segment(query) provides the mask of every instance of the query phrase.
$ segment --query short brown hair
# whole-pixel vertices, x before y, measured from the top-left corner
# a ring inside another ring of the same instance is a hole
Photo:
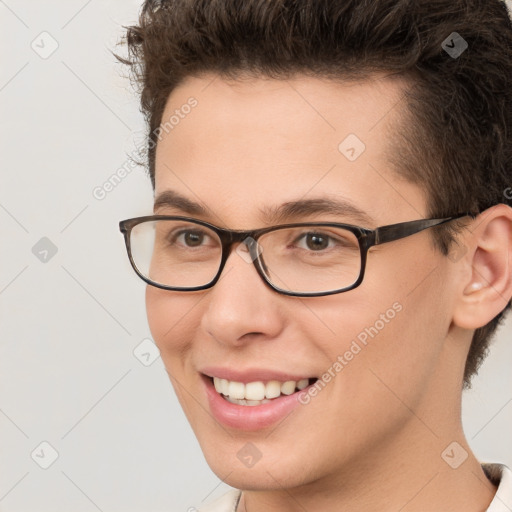
[[[232,80],[243,74],[281,79],[300,74],[332,79],[363,79],[380,72],[402,76],[411,84],[404,97],[403,108],[409,121],[406,128],[397,133],[401,149],[395,163],[396,171],[428,192],[429,216],[439,217],[461,212],[479,212],[511,198],[504,192],[512,187],[512,26],[504,1],[497,0],[145,0],[138,25],[127,28],[128,57],[120,60],[131,66],[132,76],[141,89],[141,104],[148,123],[148,159],[149,173],[154,187],[155,146],[163,112],[169,95],[185,78],[212,71]],[[490,340],[510,306],[510,301],[504,310],[485,326],[475,331],[465,368],[464,385],[468,386],[487,353]],[[433,242],[446,256],[454,244],[453,229],[435,229]],[[450,48],[462,50],[467,47],[460,55],[449,52]]]

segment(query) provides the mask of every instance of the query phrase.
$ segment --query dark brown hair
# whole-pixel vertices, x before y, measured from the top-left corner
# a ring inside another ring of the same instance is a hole
[[[132,77],[140,87],[142,109],[148,121],[148,167],[153,186],[157,136],[166,102],[173,89],[188,77],[213,72],[231,80],[244,75],[283,79],[300,74],[337,80],[364,79],[381,72],[402,76],[409,84],[401,106],[407,121],[405,128],[396,134],[399,150],[393,162],[397,173],[426,190],[430,217],[447,216],[461,212],[479,212],[497,203],[507,203],[512,180],[512,26],[505,4],[500,0],[145,0],[138,25],[127,28],[128,57],[120,60],[131,66]],[[511,302],[503,312],[485,326],[476,330],[466,363],[464,383],[467,387],[487,353],[490,340]],[[434,243],[446,255],[458,253],[453,229],[445,228],[434,232]],[[461,43],[468,46],[459,56],[449,49],[462,49]]]

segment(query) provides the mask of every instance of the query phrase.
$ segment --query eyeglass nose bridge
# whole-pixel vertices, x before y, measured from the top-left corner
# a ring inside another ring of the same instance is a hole
[[[238,244],[235,251],[242,259],[248,263],[253,263],[257,265],[256,260],[258,260],[263,251],[263,247],[258,243],[257,239],[253,236],[253,232],[246,233],[231,233],[229,239],[223,239],[224,260],[227,260],[233,249],[233,246]],[[248,250],[244,250],[244,245],[245,247]]]
[[[263,253],[263,247],[259,244],[257,235],[254,231],[246,232],[232,232],[226,231],[220,233],[223,253],[219,270],[215,282],[219,279],[224,269],[226,263],[233,250],[234,245],[238,245],[235,250],[238,256],[242,258],[245,262],[254,266],[261,279],[269,286],[271,286],[265,274],[269,271],[260,255]]]

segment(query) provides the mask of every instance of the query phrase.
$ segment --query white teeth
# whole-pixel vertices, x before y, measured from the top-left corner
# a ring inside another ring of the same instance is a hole
[[[245,386],[243,383],[231,381],[229,383],[228,394],[231,398],[240,399],[244,399],[245,397]]]
[[[249,400],[263,400],[265,397],[265,384],[259,381],[257,382],[250,382],[245,385],[245,398]]]
[[[253,400],[237,399],[233,399],[228,396],[224,398],[231,403],[240,405],[249,406],[255,406],[263,404],[268,403],[271,401],[267,399],[261,400]]]
[[[297,387],[300,391],[301,390],[307,387],[309,383],[309,379],[303,379],[299,381],[298,380]]]
[[[266,384],[265,391],[265,395],[267,399],[270,399],[279,397],[281,393],[281,383],[277,381],[273,380],[275,381],[270,381]]]
[[[225,379],[217,379],[220,380],[220,393],[222,393],[224,395],[228,395],[229,393],[229,381]]]
[[[224,395],[228,401],[241,405],[260,405],[280,396],[281,394],[286,395],[290,395],[294,393],[296,389],[301,390],[308,386],[309,382],[307,378],[296,381],[292,381],[280,382],[275,380],[265,383],[261,381],[255,381],[246,384],[234,381],[230,381],[214,377],[213,379],[214,387],[218,393]]]
[[[296,386],[296,382],[294,381],[287,381],[281,385],[281,393],[286,395],[290,395],[294,393],[295,391]]]

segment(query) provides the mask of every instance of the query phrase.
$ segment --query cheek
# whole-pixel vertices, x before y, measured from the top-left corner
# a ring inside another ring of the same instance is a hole
[[[190,393],[183,387],[185,383],[190,383],[193,377],[193,369],[190,363],[190,355],[192,351],[192,335],[196,330],[194,315],[194,305],[199,299],[175,293],[148,286],[146,290],[146,307],[148,322],[153,339],[159,349],[161,358],[181,406],[190,422],[193,417],[193,410],[194,402],[190,403]]]
[[[418,408],[428,394],[430,386],[437,377],[436,370],[440,364],[444,342],[450,323],[449,308],[436,291],[443,286],[441,276],[432,274],[425,282],[414,290],[387,295],[380,308],[372,307],[373,316],[364,318],[367,323],[358,334],[363,333],[366,342],[358,356],[354,358],[353,373],[347,383],[351,394],[356,400],[363,399],[372,401],[376,410],[380,410],[380,414],[386,414],[386,408],[398,401],[397,396],[412,409]],[[417,275],[415,281],[420,281],[422,276]]]
[[[160,351],[162,359],[169,371],[169,365],[182,360],[191,347],[190,333],[195,332],[195,325],[194,306],[198,299],[194,301],[193,297],[187,297],[168,291],[149,286],[146,289],[146,309],[148,322],[152,336]]]
[[[368,402],[376,395],[373,391],[375,387],[382,387],[379,377],[404,398],[409,397],[413,403],[418,400],[438,363],[444,340],[450,324],[450,307],[442,293],[445,280],[440,269],[431,263],[423,265],[402,264],[398,270],[389,262],[381,262],[388,271],[378,272],[378,261],[365,278],[364,286],[340,296],[309,302],[310,321],[302,324],[303,331],[307,331],[326,355],[329,362],[327,370],[345,377],[335,380],[335,387],[342,386],[345,397]],[[333,368],[336,361],[341,362]]]

